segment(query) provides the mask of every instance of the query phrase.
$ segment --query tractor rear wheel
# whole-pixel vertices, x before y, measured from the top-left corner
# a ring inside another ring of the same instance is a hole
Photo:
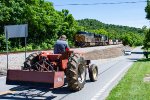
[[[83,57],[79,57],[81,56],[77,54],[71,54],[70,58],[69,56],[68,66],[66,70],[66,78],[68,82],[68,86],[70,90],[74,91],[78,91],[82,89],[84,86],[86,79],[86,67],[85,62]]]
[[[36,63],[39,59],[38,57],[40,53],[36,53],[38,52],[34,53],[33,53],[29,55],[26,59],[24,63],[24,67],[21,69],[25,70],[32,69],[36,70],[37,69],[33,67],[35,66],[31,66]]]
[[[91,82],[93,82],[97,80],[98,76],[98,67],[94,64],[92,64],[89,69],[89,77]]]

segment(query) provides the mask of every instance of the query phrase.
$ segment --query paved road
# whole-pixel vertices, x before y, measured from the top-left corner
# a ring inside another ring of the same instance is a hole
[[[5,85],[5,81],[6,77],[1,77],[0,80],[0,99],[5,99],[3,100],[10,99],[20,99],[24,100],[29,99],[38,99],[57,100],[103,100],[108,94],[112,87],[116,85],[121,78],[128,69],[135,61],[144,56],[138,52],[142,52],[140,48],[140,47],[133,50],[134,54],[127,56],[122,56],[117,58],[113,58],[104,60],[93,60],[92,63],[94,63],[98,65],[99,69],[99,76],[98,81],[94,82],[90,82],[88,76],[87,78],[87,82],[82,90],[78,92],[70,92],[67,87],[66,85],[61,88],[55,89],[34,88],[28,87],[19,86]]]

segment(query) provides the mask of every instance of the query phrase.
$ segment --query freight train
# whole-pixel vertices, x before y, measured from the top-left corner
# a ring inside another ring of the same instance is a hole
[[[108,45],[108,37],[104,35],[100,34],[96,34],[87,32],[79,31],[81,32],[77,32],[77,34],[75,36],[75,45],[81,47],[93,46],[97,46]]]

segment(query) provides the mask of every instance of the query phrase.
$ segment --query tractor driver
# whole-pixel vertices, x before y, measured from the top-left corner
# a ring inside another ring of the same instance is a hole
[[[54,54],[62,54],[64,52],[69,50],[68,42],[66,41],[67,37],[65,35],[61,35],[60,37],[56,42],[54,46]]]

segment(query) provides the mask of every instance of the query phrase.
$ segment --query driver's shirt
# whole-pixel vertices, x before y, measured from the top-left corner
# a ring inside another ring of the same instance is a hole
[[[68,43],[66,41],[62,40],[57,40],[54,46],[54,54],[60,54],[66,51],[66,48],[69,48]]]

